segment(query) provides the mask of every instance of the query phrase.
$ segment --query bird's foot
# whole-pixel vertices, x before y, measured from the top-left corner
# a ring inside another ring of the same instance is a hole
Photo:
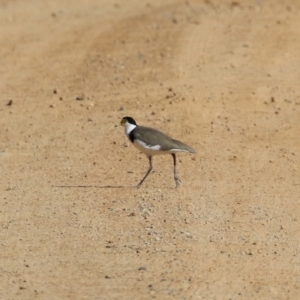
[[[135,186],[134,187],[134,188],[139,189],[141,187],[142,183],[141,181],[140,183]]]
[[[181,181],[182,182],[178,175],[175,175],[174,178],[176,185],[175,189],[176,188],[180,185]]]

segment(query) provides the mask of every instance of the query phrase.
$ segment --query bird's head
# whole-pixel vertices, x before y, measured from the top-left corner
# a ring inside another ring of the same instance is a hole
[[[123,117],[120,123],[121,126],[125,127],[129,125],[135,125],[135,126],[137,125],[135,121],[132,117],[130,117],[126,116],[128,117]]]

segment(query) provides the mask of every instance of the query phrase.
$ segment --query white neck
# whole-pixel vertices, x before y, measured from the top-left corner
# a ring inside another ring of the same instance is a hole
[[[126,122],[125,125],[125,133],[128,137],[130,133],[134,128],[136,128],[136,125],[132,124],[131,124],[128,122]]]

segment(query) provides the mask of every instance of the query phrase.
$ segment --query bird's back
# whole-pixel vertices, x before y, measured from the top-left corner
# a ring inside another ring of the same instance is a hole
[[[132,137],[141,141],[147,145],[153,147],[157,145],[161,146],[160,147],[160,151],[164,151],[171,152],[169,151],[180,152],[186,152],[195,153],[196,151],[192,148],[189,146],[178,140],[173,139],[168,135],[156,129],[151,128],[149,127],[139,126],[134,129],[132,133]]]

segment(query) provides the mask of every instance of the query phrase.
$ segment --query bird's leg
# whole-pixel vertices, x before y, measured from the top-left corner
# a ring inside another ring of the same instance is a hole
[[[176,156],[173,152],[173,154],[171,154],[173,158],[174,168],[174,179],[176,184],[176,188],[178,187],[181,181],[178,175],[177,176],[176,167]]]
[[[152,156],[148,156],[149,162],[149,168],[147,172],[143,178],[136,187],[136,188],[140,188],[140,187],[144,181],[150,173],[151,172],[153,168],[152,163]]]

